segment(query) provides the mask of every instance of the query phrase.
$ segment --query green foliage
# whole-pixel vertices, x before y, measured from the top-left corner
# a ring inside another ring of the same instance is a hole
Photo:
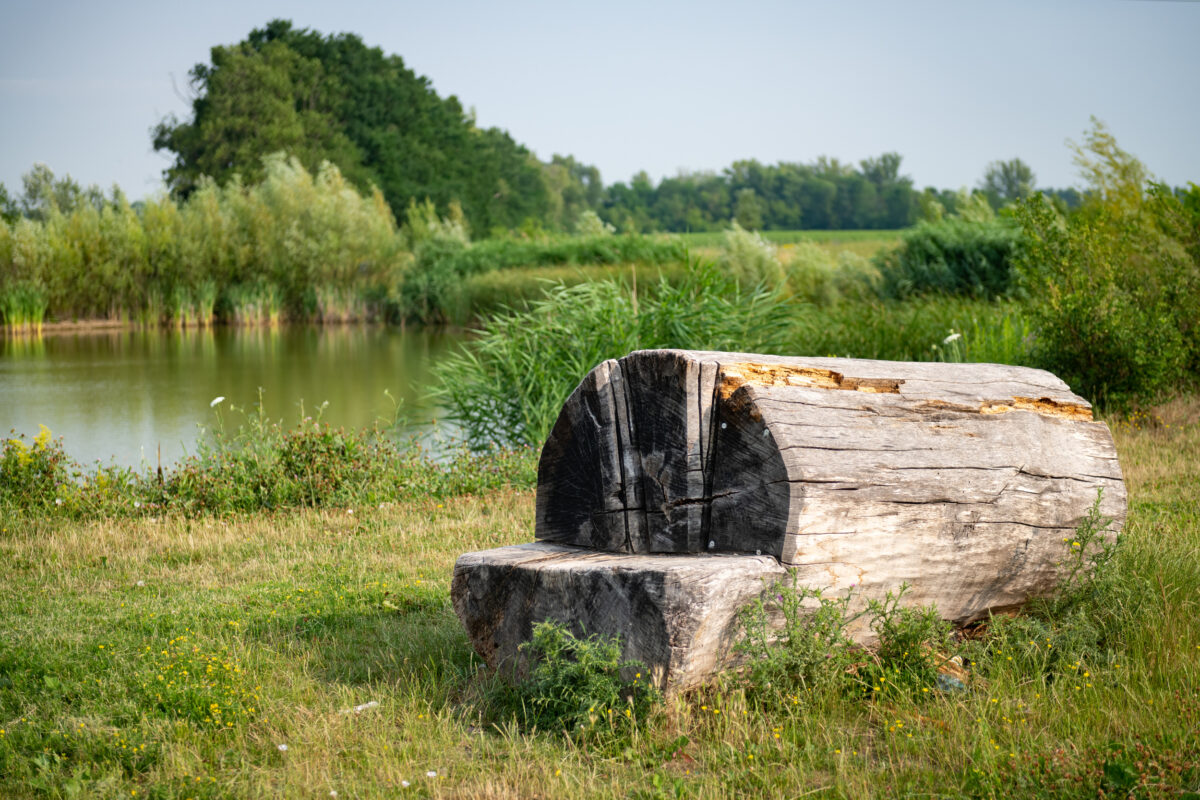
[[[119,191],[99,204],[83,202],[64,212],[58,200],[47,201],[43,222],[27,218],[0,229],[0,305],[6,326],[37,326],[42,319],[121,318],[150,324],[207,325],[217,319],[241,323],[277,321],[284,313],[294,319],[360,319],[381,315],[383,302],[393,291],[404,255],[389,208],[378,193],[363,197],[328,163],[312,176],[297,160],[277,153],[262,160],[263,180],[250,186],[233,180],[224,187],[203,180],[182,205],[168,198],[151,199],[135,210]],[[42,169],[36,181],[55,183],[52,173]]]
[[[533,627],[532,639],[521,647],[532,666],[528,678],[496,696],[502,711],[515,715],[523,728],[552,732],[565,732],[583,739],[610,738],[627,734],[636,725],[645,721],[661,698],[644,666],[636,662],[622,660],[619,640],[594,634],[580,638],[564,625],[544,620]]]
[[[224,513],[302,507],[338,507],[394,501],[402,497],[439,496],[476,492],[511,484],[528,485],[533,481],[532,454],[516,451],[498,451],[485,456],[455,451],[442,463],[431,463],[417,446],[400,449],[379,428],[351,431],[335,428],[317,418],[304,418],[291,428],[263,417],[261,407],[232,432],[220,425],[213,431],[212,441],[203,443],[196,455],[186,458],[171,470],[159,487],[143,484],[142,491],[149,495],[150,509],[156,505],[193,512]]]
[[[936,222],[922,221],[901,236],[901,246],[882,255],[876,261],[883,279],[881,288],[887,297],[904,298],[914,294],[937,293],[992,298],[1008,295],[1014,289],[1014,265],[1021,252],[1022,240],[1020,227],[1007,220],[971,221],[961,218],[947,218]]]
[[[794,569],[790,581],[781,581],[742,612],[743,637],[736,647],[747,659],[745,682],[749,698],[767,708],[826,704],[840,696],[855,695],[878,699],[895,695],[918,696],[938,683],[938,669],[950,658],[951,629],[933,607],[913,608],[901,604],[907,584],[879,599],[868,599],[863,609],[852,613],[853,591],[827,598],[819,588],[799,587]],[[860,647],[850,638],[849,629],[865,616],[877,641],[873,648]]]
[[[663,179],[655,186],[646,173],[639,173],[632,181],[608,187],[598,213],[623,232],[669,231],[720,231],[731,219],[750,230],[892,229],[905,227],[916,219],[918,199],[910,178],[899,175],[901,157],[896,153],[886,153],[876,158],[864,159],[858,166],[823,157],[811,164],[787,163],[766,165],[754,160],[736,161],[720,174],[708,172],[684,173]]]
[[[398,445],[378,428],[349,432],[307,416],[291,427],[265,417],[260,406],[249,414],[233,409],[244,421],[228,429],[219,413],[216,427],[202,440],[197,453],[154,474],[101,465],[86,468],[72,461],[45,428],[29,443],[23,436],[6,440],[0,449],[0,512],[12,514],[34,512],[80,518],[139,516],[175,512],[190,514],[225,514],[313,507],[350,507],[394,502],[401,499],[440,497],[476,493],[505,486],[532,486],[536,479],[535,453],[526,449],[497,450],[482,454],[454,448],[435,462],[416,444]]]
[[[52,508],[60,488],[70,480],[69,462],[60,441],[53,439],[50,429],[40,425],[40,432],[30,441],[26,441],[24,434],[0,442],[0,508],[7,506],[42,510]]]
[[[579,237],[556,236],[537,239],[495,238],[471,244],[452,234],[432,234],[416,241],[413,263],[406,274],[401,289],[401,313],[404,317],[424,322],[468,322],[478,312],[470,301],[466,281],[475,277],[517,268],[562,267],[623,264],[660,265],[686,261],[686,249],[675,239],[625,235],[613,236],[607,234]]]
[[[990,163],[980,184],[980,188],[994,208],[1028,198],[1033,192],[1035,187],[1035,177],[1031,168],[1018,157],[1007,161],[995,161]]]
[[[989,677],[1020,675],[1025,679],[1033,678],[1046,685],[1061,680],[1086,678],[1091,670],[1119,662],[1121,651],[1130,645],[1126,638],[1129,627],[1143,618],[1150,603],[1147,586],[1129,573],[1130,563],[1122,557],[1121,541],[1110,532],[1111,520],[1100,515],[1100,495],[1072,537],[1063,540],[1064,559],[1059,564],[1059,584],[1054,595],[1034,601],[1022,615],[994,617],[989,622],[988,637],[979,643],[981,652],[975,657]]]
[[[590,209],[585,209],[579,216],[575,224],[575,234],[582,237],[592,237],[612,235],[615,231],[615,227],[603,221],[596,212]]]
[[[540,447],[571,391],[594,366],[608,358],[618,358],[633,350],[666,347],[777,352],[783,349],[795,309],[774,289],[742,287],[712,263],[694,262],[678,284],[662,283],[636,292],[616,280],[550,288],[526,310],[502,314],[484,323],[479,336],[443,362],[436,371],[440,394],[474,448],[513,443]]]
[[[1196,312],[1200,298],[1197,263],[1147,229],[1145,218],[1129,218],[1099,208],[1065,222],[1038,196],[1019,209],[1029,249],[1021,259],[1021,271],[1030,296],[1029,306],[1037,325],[1036,357],[1040,363],[1067,381],[1075,390],[1102,403],[1123,404],[1136,400],[1157,398],[1187,382],[1190,366],[1197,364]]]
[[[905,361],[947,360],[943,342],[951,332],[962,332],[967,346],[960,360],[1032,365],[1027,351],[1032,345],[1027,316],[1020,305],[1012,301],[988,301],[931,295],[913,297],[903,302],[879,300],[844,302],[807,310],[796,328],[787,353],[803,355],[836,356]]]
[[[1095,118],[1083,145],[1072,144],[1078,165],[1090,185],[1085,203],[1065,219],[1039,195],[1023,203],[1018,215],[1030,246],[1020,260],[1021,275],[1029,290],[1030,309],[1038,327],[1036,355],[1040,363],[1062,376],[1075,390],[1102,403],[1121,405],[1163,397],[1195,381],[1200,362],[1200,216],[1187,204],[1188,192],[1175,193],[1147,182],[1146,171],[1137,159],[1118,147],[1111,133]]]
[[[439,98],[427,78],[415,74],[398,55],[387,55],[351,34],[324,35],[277,18],[236,45],[213,47],[210,64],[198,64],[190,71],[195,97],[187,122],[169,116],[154,130],[154,148],[174,153],[176,159],[165,175],[175,193],[185,197],[200,186],[203,175],[224,184],[237,173],[253,183],[260,174],[259,158],[282,149],[294,155],[307,170],[314,171],[327,159],[362,192],[377,185],[397,216],[413,201],[428,198],[441,209],[458,200],[477,232],[514,227],[524,219],[546,215],[549,196],[540,166],[532,156],[499,128],[479,129],[455,97]]]
[[[896,593],[888,592],[883,599],[869,599],[867,611],[871,629],[877,638],[878,643],[871,660],[860,670],[859,677],[869,683],[875,695],[906,692],[914,695],[937,686],[940,668],[949,661],[953,645],[951,625],[939,616],[936,608],[931,606],[916,608],[900,604],[909,587],[903,583]]]
[[[725,234],[717,264],[733,279],[743,285],[753,285],[761,283],[771,286],[780,286],[784,280],[784,271],[778,257],[777,248],[768,242],[760,235],[744,228],[736,219]]]
[[[194,121],[182,124],[172,116],[160,123],[154,132],[154,149],[175,152],[177,161],[164,173],[168,183],[182,198],[199,188],[205,177],[224,183],[238,173],[248,182],[258,182],[267,174],[260,159],[268,153],[284,151],[313,173],[326,161],[336,164],[341,172],[368,177],[359,148],[346,136],[339,121],[344,102],[336,76],[328,74],[320,59],[305,57],[282,42],[270,41],[257,48],[245,43],[211,48],[212,66],[196,65],[191,72],[191,84],[197,95],[193,103]]]
[[[828,308],[844,301],[862,301],[876,298],[880,277],[879,272],[868,259],[846,249],[834,254],[810,241],[803,241],[792,247],[785,268],[787,286],[790,293],[820,308]]]
[[[789,582],[781,581],[770,591],[774,597],[767,601],[760,597],[742,612],[744,635],[736,649],[746,657],[748,665],[746,680],[752,698],[771,705],[782,706],[802,700],[807,704],[821,701],[850,688],[856,681],[854,671],[862,656],[849,638],[845,627],[857,617],[848,613],[850,596],[824,597],[821,590],[798,586],[794,569]]]
[[[35,281],[17,281],[0,288],[0,322],[11,331],[39,331],[46,315],[47,305],[46,294],[43,288]]]

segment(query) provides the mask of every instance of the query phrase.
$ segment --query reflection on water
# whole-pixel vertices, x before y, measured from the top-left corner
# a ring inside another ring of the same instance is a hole
[[[12,429],[32,435],[42,423],[64,439],[67,452],[77,461],[112,460],[128,466],[154,465],[159,445],[165,465],[194,450],[199,424],[211,424],[216,419],[209,403],[218,395],[227,398],[221,406],[228,421],[230,404],[250,410],[258,401],[260,386],[266,415],[290,424],[299,418],[301,403],[309,416],[327,401],[323,419],[339,426],[358,427],[393,418],[394,404],[385,394],[402,401],[402,414],[418,428],[437,413],[428,392],[431,366],[461,339],[460,335],[369,326],[297,327],[271,328],[103,332],[0,339],[0,436]]]

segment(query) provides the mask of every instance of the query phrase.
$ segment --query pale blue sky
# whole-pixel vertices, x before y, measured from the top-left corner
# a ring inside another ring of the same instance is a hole
[[[1042,187],[1078,184],[1065,139],[1080,139],[1092,114],[1107,122],[1122,146],[1142,159],[1155,175],[1176,185],[1200,180],[1200,3],[1139,0],[980,3],[956,2],[725,3],[407,2],[77,2],[0,0],[0,182],[19,191],[21,175],[37,160],[84,183],[120,184],[133,199],[157,191],[168,157],[151,150],[149,129],[166,114],[187,115],[187,71],[216,44],[234,43],[275,16],[327,33],[351,31],[430,78],[440,94],[455,94],[483,125],[503,127],[542,158],[564,152],[599,167],[607,184],[646,169],[655,179],[684,170],[719,170],[738,158],[808,162],[823,154],[851,162],[894,149],[904,156],[902,171],[922,186],[974,186],[991,160],[1020,157],[1032,166]]]

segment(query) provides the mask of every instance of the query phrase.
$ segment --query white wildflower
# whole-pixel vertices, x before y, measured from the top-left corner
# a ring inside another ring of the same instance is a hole
[[[288,745],[284,743],[282,743],[277,746],[279,751],[284,752],[288,751]]]
[[[210,402],[210,407],[214,407],[216,406],[225,400],[225,396],[219,396],[215,398]]]
[[[943,344],[949,344],[962,338],[962,334],[951,330],[949,335],[943,339]]]

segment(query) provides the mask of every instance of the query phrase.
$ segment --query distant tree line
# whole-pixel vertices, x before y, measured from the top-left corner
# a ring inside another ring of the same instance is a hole
[[[328,161],[365,196],[377,187],[399,221],[405,221],[411,204],[429,201],[444,212],[456,203],[475,238],[503,231],[572,231],[583,212],[591,211],[620,232],[673,232],[723,230],[734,220],[748,230],[841,229],[896,229],[955,210],[964,192],[929,188],[919,192],[901,171],[901,154],[890,152],[852,164],[823,156],[810,163],[737,161],[720,172],[687,172],[655,182],[643,171],[629,181],[605,186],[597,168],[560,154],[543,163],[502,129],[479,127],[455,96],[441,97],[397,55],[387,55],[352,34],[323,35],[277,18],[236,44],[212,47],[210,63],[196,65],[190,73],[194,96],[189,119],[165,118],[153,131],[153,147],[175,155],[164,176],[175,201],[186,200],[208,177],[223,185],[233,180],[252,186],[264,178],[266,155],[285,151],[313,175]],[[78,200],[98,204],[98,193],[61,179],[54,186],[35,173],[22,198],[13,198],[0,185],[0,215],[39,217],[52,201],[64,213]],[[1019,159],[991,164],[978,188],[994,209],[1034,192],[1034,173]],[[1074,190],[1043,190],[1064,208],[1077,207],[1083,198]]]

